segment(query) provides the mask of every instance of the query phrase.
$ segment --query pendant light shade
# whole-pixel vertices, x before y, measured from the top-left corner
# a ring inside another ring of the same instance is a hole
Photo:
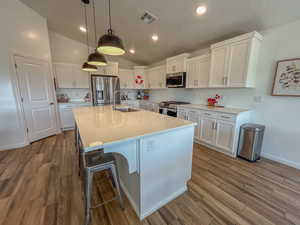
[[[104,35],[99,39],[98,44],[98,49],[97,47],[98,52],[108,55],[122,55],[126,52],[125,51],[122,40],[117,36],[113,34],[111,23],[111,9],[110,0],[108,0],[109,6],[109,26],[108,33]]]
[[[104,56],[103,55],[96,51],[95,52],[90,54],[88,58],[88,62],[87,63],[91,65],[98,66],[106,66],[107,64],[107,62]]]
[[[108,30],[108,34],[103,35],[99,40],[98,43],[98,49],[97,47],[98,52],[108,55],[123,55],[125,52],[122,40],[117,36],[112,33],[112,30]]]
[[[97,71],[97,67],[93,65],[91,65],[86,62],[82,65],[82,70],[88,72],[93,72]]]

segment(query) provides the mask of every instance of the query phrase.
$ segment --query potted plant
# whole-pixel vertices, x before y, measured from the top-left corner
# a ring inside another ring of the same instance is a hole
[[[214,107],[218,102],[218,100],[222,97],[220,95],[216,94],[215,96],[207,99],[208,105],[209,106]]]

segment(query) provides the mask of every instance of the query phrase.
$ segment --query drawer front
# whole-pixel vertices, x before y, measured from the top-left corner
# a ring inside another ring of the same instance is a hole
[[[199,111],[201,112],[201,116],[206,117],[217,119],[218,118],[218,114],[213,112],[205,111]]]
[[[221,120],[223,120],[233,122],[237,121],[236,120],[236,116],[231,114],[225,114],[221,113],[218,115],[218,119]]]

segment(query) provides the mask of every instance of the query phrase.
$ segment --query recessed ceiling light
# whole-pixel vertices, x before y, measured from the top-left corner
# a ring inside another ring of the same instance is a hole
[[[85,32],[83,33],[87,32],[86,28],[82,26],[79,27],[80,31]]]
[[[152,36],[152,40],[155,41],[157,41],[159,39],[158,35],[154,34]]]
[[[207,7],[204,5],[199,6],[196,10],[196,11],[198,15],[202,15],[206,13],[207,11]]]
[[[132,55],[133,53],[134,55],[135,51],[134,49],[130,49],[129,51]]]

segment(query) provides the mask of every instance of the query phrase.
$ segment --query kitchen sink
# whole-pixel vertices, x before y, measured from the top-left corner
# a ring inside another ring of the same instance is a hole
[[[130,108],[115,108],[116,111],[125,112],[135,112],[140,111],[138,109]]]

